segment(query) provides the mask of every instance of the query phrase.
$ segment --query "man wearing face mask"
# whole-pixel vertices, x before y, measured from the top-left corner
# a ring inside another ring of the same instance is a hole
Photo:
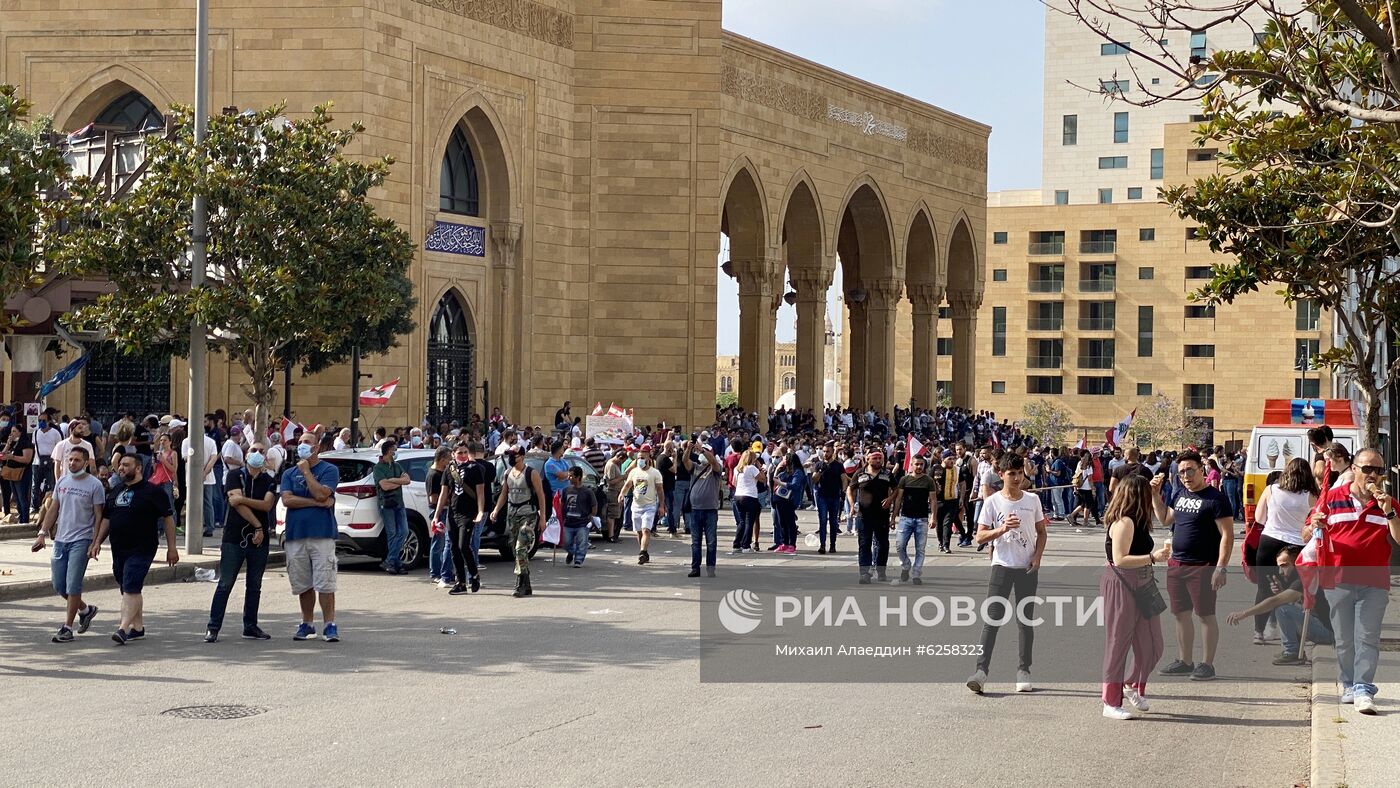
[[[205,642],[212,643],[217,641],[232,589],[245,562],[247,566],[242,635],[243,639],[266,640],[272,637],[258,627],[258,615],[263,577],[267,566],[276,500],[275,478],[270,471],[262,441],[254,441],[245,458],[245,467],[231,470],[227,475],[225,487],[229,505],[228,522],[224,530],[220,550],[219,582],[213,598]]]
[[[422,448],[424,444],[423,430],[419,427],[415,427],[410,430],[408,438],[401,446],[401,448]]]
[[[638,564],[643,565],[649,562],[648,548],[651,531],[658,519],[665,517],[665,503],[662,496],[663,484],[662,474],[651,464],[652,445],[648,443],[641,446],[636,464],[629,471],[619,497],[624,500],[630,491],[632,498],[632,521],[639,544]]]
[[[54,590],[67,604],[66,620],[52,639],[55,643],[73,642],[74,638],[73,627],[75,616],[78,621],[78,633],[85,633],[99,609],[83,602],[81,595],[84,578],[98,522],[102,518],[106,489],[88,470],[91,457],[84,447],[75,447],[65,459],[69,472],[59,479],[54,489],[53,503],[45,512],[32,551],[37,552],[45,548],[46,538],[53,537],[52,576]]]
[[[38,465],[33,477],[33,493],[31,498],[32,512],[37,513],[45,495],[51,492],[56,478],[54,471],[55,461],[53,457],[54,450],[64,437],[54,420],[58,410],[51,408],[46,408],[41,416],[33,438]]]
[[[111,637],[119,646],[145,637],[142,590],[159,546],[159,527],[163,523],[167,546],[167,564],[172,567],[178,563],[173,513],[166,492],[142,478],[142,464],[138,456],[131,454],[120,457],[111,490],[107,497],[97,535],[90,549],[90,557],[97,558],[102,543],[110,533],[113,571],[121,593],[121,616],[119,626]]]
[[[319,436],[312,432],[301,435],[296,448],[297,463],[283,473],[281,481],[281,501],[286,506],[285,533],[286,568],[293,593],[299,597],[302,619],[293,639],[301,641],[315,638],[314,613],[319,598],[324,624],[323,637],[328,642],[339,642],[338,629],[335,622],[335,596],[337,576],[335,545],[338,529],[334,510],[336,489],[341,479],[335,465],[319,460]]]

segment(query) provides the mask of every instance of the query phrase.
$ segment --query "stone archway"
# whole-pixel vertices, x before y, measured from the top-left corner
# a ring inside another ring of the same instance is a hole
[[[71,88],[55,105],[52,113],[57,131],[71,132],[93,122],[105,108],[128,93],[135,92],[163,113],[167,113],[174,100],[151,78],[135,67],[124,64],[111,64],[99,70]]]
[[[455,420],[464,425],[476,410],[476,328],[466,300],[454,289],[449,289],[436,303],[427,330],[425,417],[433,424]]]
[[[932,221],[925,206],[916,209],[908,230],[905,251],[906,291],[912,305],[912,332],[911,397],[918,407],[933,408],[936,404],[938,310],[943,298],[943,284],[939,281],[937,241]]]
[[[895,316],[903,285],[894,256],[894,247],[886,204],[874,182],[863,177],[853,188],[839,217],[837,251],[843,266],[843,289],[847,311],[845,323],[849,352],[849,389],[846,402],[857,408],[873,407],[884,413],[894,404],[894,360]]]
[[[724,272],[738,280],[740,308],[740,363],[738,401],[742,407],[763,417],[772,403],[774,386],[775,325],[782,271],[780,264],[769,256],[767,203],[755,167],[746,159],[740,159],[726,187],[721,217],[721,231],[729,240],[729,258],[722,266]]]
[[[832,281],[833,267],[824,253],[823,222],[816,189],[805,173],[799,173],[785,202],[781,220],[784,262],[795,293],[797,314],[796,329],[796,374],[792,385],[783,387],[795,389],[795,408],[800,411],[810,409],[819,413],[825,402],[825,379],[835,375],[835,370],[825,368],[827,294]]]
[[[973,232],[966,216],[961,214],[953,225],[946,257],[947,263],[946,285],[947,299],[951,309],[953,326],[953,405],[959,407],[974,408],[975,399],[976,315],[982,301],[985,277]]]

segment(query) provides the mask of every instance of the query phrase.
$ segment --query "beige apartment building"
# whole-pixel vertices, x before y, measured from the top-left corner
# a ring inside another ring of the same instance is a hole
[[[1218,308],[1192,302],[1189,295],[1210,278],[1210,266],[1229,260],[1193,237],[1193,227],[1157,200],[1108,205],[1038,205],[1038,191],[993,193],[989,209],[987,292],[979,332],[979,406],[1014,418],[1030,399],[1051,399],[1065,406],[1079,426],[1106,428],[1155,395],[1164,394],[1187,405],[1216,430],[1217,440],[1228,440],[1232,431],[1248,431],[1261,418],[1264,399],[1329,395],[1331,378],[1325,371],[1300,371],[1298,362],[1331,346],[1330,321],[1305,302],[1289,307],[1270,287]],[[1214,150],[1193,146],[1194,124],[1171,124],[1165,129],[1163,184],[1179,183],[1214,171]]]

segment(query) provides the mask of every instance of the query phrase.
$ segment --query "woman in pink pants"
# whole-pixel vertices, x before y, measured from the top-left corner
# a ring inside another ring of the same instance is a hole
[[[1103,717],[1126,721],[1149,709],[1146,697],[1146,681],[1163,653],[1164,646],[1159,616],[1144,617],[1132,591],[1153,581],[1152,567],[1159,560],[1165,560],[1166,547],[1154,554],[1152,535],[1152,488],[1145,479],[1137,475],[1128,475],[1118,484],[1104,518],[1109,525],[1105,542],[1105,550],[1108,563],[1101,578],[1101,593],[1104,600],[1106,640],[1103,668]],[[1133,653],[1133,668],[1126,667],[1129,650]]]

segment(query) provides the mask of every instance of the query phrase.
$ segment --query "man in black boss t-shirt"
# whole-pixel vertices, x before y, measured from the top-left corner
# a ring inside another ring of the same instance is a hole
[[[130,640],[144,637],[142,594],[144,583],[159,546],[159,530],[163,521],[168,546],[167,563],[172,566],[179,562],[175,539],[175,528],[169,498],[162,489],[144,480],[141,475],[142,464],[135,453],[121,457],[118,464],[117,475],[121,483],[110,491],[103,509],[103,518],[89,553],[95,558],[103,540],[110,535],[114,575],[122,595],[121,623],[111,639],[123,646]]]

